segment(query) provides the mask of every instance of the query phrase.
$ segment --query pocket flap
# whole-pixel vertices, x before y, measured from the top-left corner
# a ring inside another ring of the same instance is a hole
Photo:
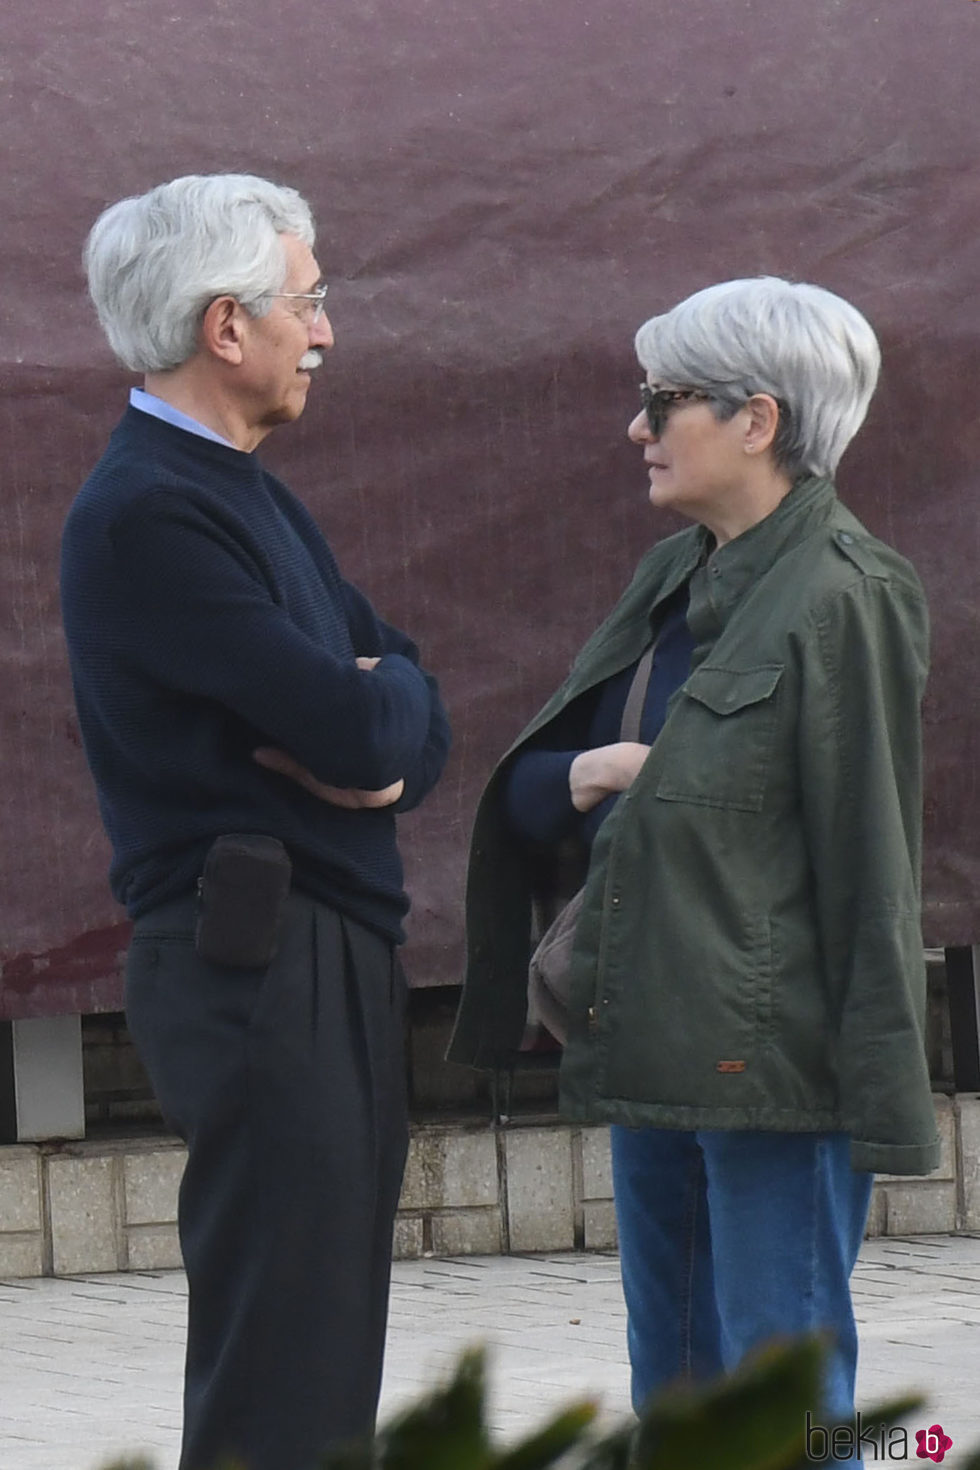
[[[742,670],[704,666],[694,672],[683,687],[686,694],[719,715],[728,715],[769,698],[774,694],[783,672],[783,665],[766,665]]]

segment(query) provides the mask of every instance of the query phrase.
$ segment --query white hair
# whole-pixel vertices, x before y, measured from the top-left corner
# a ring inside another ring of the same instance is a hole
[[[83,256],[90,294],[113,352],[127,368],[144,373],[170,370],[187,361],[195,352],[201,320],[209,302],[224,294],[233,296],[255,317],[269,311],[272,295],[282,289],[288,271],[280,236],[293,235],[312,247],[314,226],[310,207],[298,192],[251,175],[225,174],[181,177],[139,196],[125,199],[104,210],[89,234]]]
[[[768,277],[723,282],[699,291],[663,315],[653,317],[640,327],[635,340],[637,355],[652,381],[675,387],[696,387],[710,393],[719,416],[730,417],[752,394],[768,393],[780,402],[780,425],[772,448],[778,465],[792,473],[833,474],[844,451],[863,421],[877,382],[881,354],[874,331],[858,310],[842,298],[818,286]]]

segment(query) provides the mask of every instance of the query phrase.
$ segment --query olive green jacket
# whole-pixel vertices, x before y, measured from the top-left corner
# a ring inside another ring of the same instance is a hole
[[[937,1167],[938,1144],[923,1042],[925,977],[919,915],[921,796],[920,704],[927,670],[928,624],[922,589],[909,563],[871,536],[838,500],[830,481],[803,479],[770,516],[705,559],[707,532],[695,526],[658,544],[645,556],[619,604],[583,649],[563,684],[495,770],[476,815],[467,894],[469,966],[449,1058],[485,1068],[510,1067],[522,1034],[536,869],[532,852],[506,823],[502,786],[511,757],[529,742],[546,747],[581,695],[639,658],[671,593],[689,581],[688,621],[696,644],[690,675],[669,706],[667,720],[639,774],[596,836],[573,957],[571,1030],[561,1065],[561,1111],[572,1120],[687,1129],[848,1132],[854,1168],[917,1175]]]

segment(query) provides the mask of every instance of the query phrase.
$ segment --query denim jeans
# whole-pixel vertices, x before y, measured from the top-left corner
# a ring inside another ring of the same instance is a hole
[[[832,1337],[823,1403],[812,1408],[834,1420],[852,1417],[858,1344],[848,1282],[863,1238],[873,1175],[851,1171],[847,1135],[611,1128],[614,1189],[626,1305],[633,1405],[638,1411],[651,1393],[676,1378],[702,1379],[735,1368],[747,1353],[773,1336],[825,1329]]]

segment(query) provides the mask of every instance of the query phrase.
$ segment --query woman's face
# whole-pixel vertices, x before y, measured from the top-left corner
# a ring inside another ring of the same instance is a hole
[[[717,419],[712,405],[703,399],[691,398],[669,403],[660,413],[661,432],[655,435],[645,408],[629,423],[628,438],[644,447],[644,460],[649,470],[651,503],[660,508],[670,508],[711,527],[724,512],[726,504],[743,490],[750,463],[746,451],[747,409],[741,409],[728,419]],[[650,380],[649,387],[653,393],[683,391],[683,386]]]

